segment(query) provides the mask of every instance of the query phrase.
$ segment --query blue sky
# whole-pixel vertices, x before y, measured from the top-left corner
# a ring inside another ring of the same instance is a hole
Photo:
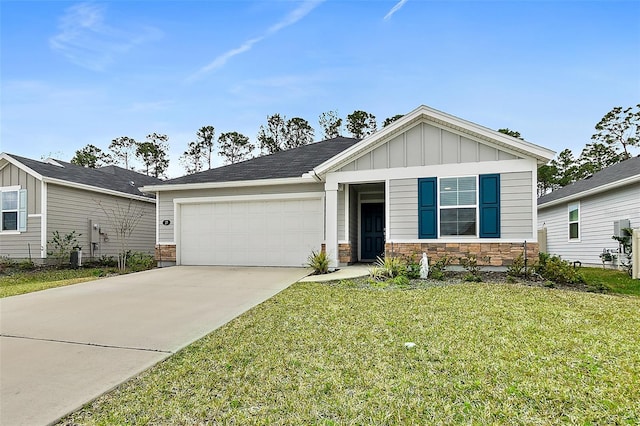
[[[338,1],[133,1],[85,2],[0,0],[0,113],[0,150],[37,159],[50,155],[69,161],[77,150],[91,143],[106,151],[111,140],[125,135],[142,141],[151,131],[169,135],[172,178],[185,173],[177,160],[200,127],[213,124],[217,134],[237,130],[255,140],[260,125],[273,113],[307,119],[321,137],[318,116],[323,112],[336,109],[343,118],[357,108],[373,113],[380,123],[387,117],[410,111],[423,104],[494,129],[506,127],[520,131],[528,141],[559,151],[570,147],[577,156],[593,134],[595,125],[613,106],[631,106],[640,102],[640,1],[438,1],[418,0]]]

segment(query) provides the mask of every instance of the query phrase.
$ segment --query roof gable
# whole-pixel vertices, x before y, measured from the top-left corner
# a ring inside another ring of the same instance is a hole
[[[99,190],[115,191],[129,196],[150,197],[150,195],[142,193],[138,188],[147,185],[158,184],[163,182],[159,179],[115,166],[109,166],[95,169],[79,166],[65,161],[48,159],[47,161],[40,161],[5,153],[1,153],[0,158],[21,168],[38,179],[43,180],[51,179],[95,188]]]
[[[618,184],[623,185],[627,183],[640,181],[640,155],[623,161],[608,167],[596,173],[592,176],[561,188],[546,195],[538,199],[538,207],[548,207],[564,201],[576,198],[587,193],[600,192]]]
[[[533,158],[540,164],[544,164],[553,158],[554,152],[534,144],[506,135],[425,106],[421,106],[388,126],[364,139],[358,144],[328,160],[314,169],[317,175],[321,175],[346,167],[350,169],[350,164],[357,161],[371,153],[376,157],[376,149],[388,143],[395,144],[400,137],[405,138],[417,129],[438,130],[442,132],[438,137],[438,143],[453,143],[465,145],[477,144],[477,152],[475,160],[469,157],[468,161],[480,161],[484,158],[489,159],[494,153],[494,159]],[[429,159],[421,152],[420,156],[406,155],[404,166],[414,165],[428,165],[433,159]],[[424,144],[436,144],[434,137],[425,137],[424,132],[422,135],[409,136],[414,140],[419,137],[423,146],[419,149],[424,150]],[[436,163],[443,164],[450,162],[465,162],[464,158],[442,158],[444,151],[441,144],[441,156]],[[375,169],[375,157],[369,160]],[[444,138],[452,137],[450,142],[444,141]],[[420,158],[420,164],[418,164],[416,158]],[[488,151],[481,147],[489,147]],[[389,158],[390,163],[395,161]],[[379,159],[382,154],[377,154]],[[410,162],[416,160],[416,164]]]

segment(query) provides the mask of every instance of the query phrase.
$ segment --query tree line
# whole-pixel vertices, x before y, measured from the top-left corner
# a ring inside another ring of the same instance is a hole
[[[214,127],[210,125],[201,127],[196,133],[194,141],[189,142],[179,161],[187,174],[192,174],[212,168],[212,153],[217,150],[218,155],[223,157],[224,164],[232,164],[252,158],[257,146],[260,150],[259,155],[266,155],[312,143],[314,139],[315,131],[308,121],[300,117],[288,118],[277,113],[267,117],[267,123],[260,126],[256,139],[258,144],[251,143],[249,137],[235,131],[220,134],[216,140]],[[105,152],[100,148],[90,144],[75,152],[71,162],[84,167],[97,168],[106,165],[119,165],[127,169],[136,169],[133,164],[135,159],[143,166],[137,171],[160,178],[166,177],[166,172],[169,166],[168,145],[169,138],[166,134],[152,133],[147,136],[145,141],[138,141],[125,135],[112,140],[108,148],[110,152]],[[323,140],[343,136],[344,127],[351,137],[360,139],[377,132],[377,121],[374,115],[365,111],[357,110],[346,116],[343,126],[343,120],[336,111],[330,111],[320,114],[319,121]],[[403,116],[399,114],[383,120],[383,128]]]
[[[631,157],[631,150],[640,146],[640,103],[634,107],[614,107],[595,126],[596,130],[576,160],[570,149],[564,149],[552,160],[538,169],[538,197],[591,175],[605,168]],[[300,117],[288,118],[277,113],[267,117],[267,123],[260,126],[256,139],[256,144],[250,142],[249,137],[235,131],[220,134],[216,140],[214,127],[210,125],[201,127],[196,133],[194,141],[189,142],[179,161],[188,175],[212,168],[214,150],[223,160],[224,164],[232,164],[252,158],[257,147],[261,156],[313,143],[315,131],[308,121]],[[137,141],[130,137],[124,136],[113,139],[110,144],[108,154],[91,144],[77,151],[70,162],[86,167],[95,168],[110,164],[116,164],[134,170],[133,161],[137,160],[143,166],[138,171],[160,178],[165,177],[169,165],[168,150],[168,135],[152,133],[147,136],[145,141]],[[375,115],[359,109],[346,116],[344,121],[334,110],[321,113],[318,120],[323,140],[345,135],[361,139],[378,131]],[[497,131],[516,138],[523,139],[518,131],[505,128]],[[399,114],[384,119],[381,127],[385,127],[403,116]]]

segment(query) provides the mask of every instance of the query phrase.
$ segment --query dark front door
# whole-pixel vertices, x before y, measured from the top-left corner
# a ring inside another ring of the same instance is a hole
[[[384,203],[365,203],[361,205],[361,260],[374,260],[379,256],[384,254]]]

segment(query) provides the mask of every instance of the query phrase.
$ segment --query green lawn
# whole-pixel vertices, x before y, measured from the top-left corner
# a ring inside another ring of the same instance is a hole
[[[640,296],[640,280],[631,278],[626,272],[611,269],[597,268],[590,268],[586,267],[580,269],[587,283],[592,286],[600,283],[605,284],[608,288],[608,292],[613,293],[626,294]]]
[[[106,272],[102,269],[91,268],[89,269],[80,269],[54,270],[56,269],[15,272],[9,275],[0,275],[0,298],[22,294],[46,289],[74,284],[82,282],[94,280]]]
[[[243,424],[327,425],[396,424],[640,424],[640,298],[567,291],[503,284],[455,284],[415,290],[357,289],[338,284],[298,283],[218,330],[63,420],[61,424]],[[405,347],[406,342],[416,343],[410,350]]]

